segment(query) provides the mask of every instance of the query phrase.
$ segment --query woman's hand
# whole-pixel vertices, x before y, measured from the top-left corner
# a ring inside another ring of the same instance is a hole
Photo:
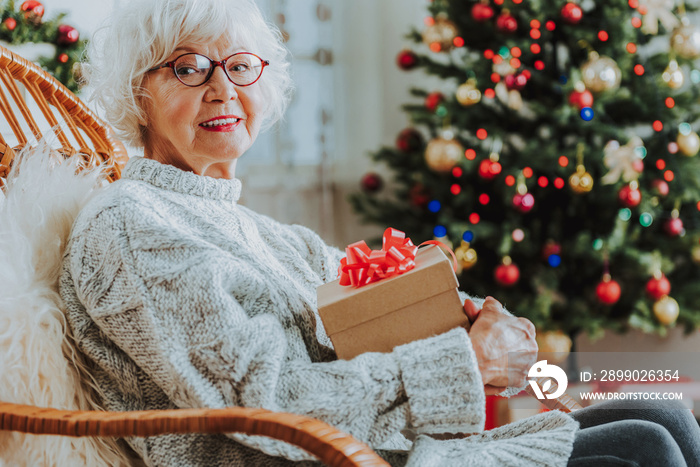
[[[501,393],[507,386],[520,387],[526,384],[526,379],[529,368],[536,362],[538,347],[535,340],[535,327],[528,319],[509,316],[501,312],[503,306],[491,297],[487,297],[481,310],[477,309],[473,302],[466,300],[464,304],[465,311],[472,325],[469,333],[487,395]]]

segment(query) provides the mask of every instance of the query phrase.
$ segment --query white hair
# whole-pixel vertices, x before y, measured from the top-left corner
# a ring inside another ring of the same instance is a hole
[[[145,73],[150,69],[163,63],[178,47],[188,43],[206,43],[225,38],[271,62],[256,85],[260,86],[267,106],[265,110],[263,128],[268,128],[281,118],[291,97],[292,87],[289,71],[288,51],[282,42],[280,32],[273,24],[266,22],[254,0],[133,0],[113,14],[95,34],[89,44],[87,52],[88,63],[84,67],[86,83],[93,89],[92,97],[105,111],[105,117],[124,141],[135,147],[144,147],[146,115],[143,104],[146,94],[142,86]]]

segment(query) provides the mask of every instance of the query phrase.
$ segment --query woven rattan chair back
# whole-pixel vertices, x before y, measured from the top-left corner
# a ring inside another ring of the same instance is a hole
[[[59,146],[57,150],[66,157],[79,153],[83,154],[87,166],[95,166],[105,161],[113,162],[113,168],[107,179],[111,181],[118,179],[127,159],[126,151],[122,143],[114,137],[111,128],[104,123],[90,109],[62,84],[37,65],[15,54],[6,48],[0,47],[0,110],[5,122],[5,129],[9,127],[4,136],[0,131],[0,187],[4,185],[2,178],[6,177],[18,151],[53,133]]]

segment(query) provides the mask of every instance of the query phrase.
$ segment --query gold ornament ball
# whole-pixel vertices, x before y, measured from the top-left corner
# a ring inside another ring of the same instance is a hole
[[[589,60],[581,67],[582,79],[587,89],[595,93],[618,88],[621,80],[621,71],[617,64],[612,58],[605,56],[600,56],[593,51],[589,56]]]
[[[441,137],[431,140],[428,144],[425,153],[425,159],[429,167],[436,172],[449,172],[464,155],[464,149],[458,142],[453,139],[447,139]]]
[[[569,336],[560,330],[555,331],[538,331],[536,335],[536,340],[540,353],[548,353],[557,354],[553,356],[547,355],[548,360],[551,360],[555,363],[563,362],[568,356],[571,350],[572,342]]]
[[[456,93],[456,97],[458,102],[465,107],[473,105],[481,101],[481,93],[472,82],[466,82],[459,86]]]
[[[668,296],[664,296],[653,304],[653,311],[655,316],[659,322],[665,325],[671,325],[675,322],[679,314],[679,306],[676,300]]]
[[[422,36],[423,42],[429,46],[435,43],[440,44],[440,51],[448,51],[454,47],[453,41],[458,34],[458,29],[452,21],[444,18],[438,17],[431,26],[429,26],[423,31]]]
[[[691,249],[691,256],[694,263],[699,264],[700,264],[700,245],[697,245]]]
[[[458,263],[464,270],[468,269],[472,267],[476,264],[477,258],[477,254],[475,250],[471,248],[467,245],[462,245],[455,250],[455,255],[457,259]]]
[[[686,135],[682,134],[682,133],[678,135],[677,140],[678,147],[681,153],[689,157],[695,156],[700,150],[700,138],[697,133],[692,131]]]
[[[568,181],[571,188],[575,193],[581,194],[590,192],[592,190],[594,183],[593,178],[590,173],[586,172],[585,169],[580,169],[570,176]]]
[[[672,60],[662,74],[662,78],[665,83],[672,89],[677,89],[681,88],[684,83],[684,77],[683,73],[678,64],[675,60]]]
[[[691,24],[682,24],[674,29],[671,36],[671,48],[681,57],[691,59],[700,57],[700,31]]]

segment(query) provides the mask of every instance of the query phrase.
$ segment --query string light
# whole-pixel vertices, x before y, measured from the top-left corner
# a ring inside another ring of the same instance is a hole
[[[482,128],[481,128],[477,130],[476,135],[478,139],[483,140],[487,138],[488,134],[486,130]]]
[[[459,167],[454,167],[452,170],[452,175],[456,178],[458,178],[462,176],[463,172],[463,170]]]
[[[546,29],[550,31],[554,31],[556,27],[556,23],[553,21],[550,20],[545,23],[545,25]]]
[[[476,151],[473,149],[470,148],[465,151],[465,158],[468,160],[474,160],[476,156]]]
[[[607,32],[603,30],[602,30],[598,32],[598,39],[603,42],[607,41],[609,38],[609,36]]]
[[[561,263],[561,258],[558,254],[553,254],[549,256],[547,260],[549,265],[552,267],[558,267]]]
[[[630,42],[626,45],[626,49],[628,53],[632,54],[636,53],[637,49],[636,45],[634,43]]]
[[[517,47],[512,47],[514,48],[511,48],[510,52],[512,56],[517,58],[521,57],[522,53],[521,49]]]
[[[651,213],[646,212],[641,215],[639,220],[640,224],[644,227],[650,227],[653,222],[653,217]]]
[[[462,238],[465,242],[470,243],[472,242],[474,238],[474,234],[472,231],[468,230],[467,230],[463,233]]]
[[[585,121],[591,121],[594,117],[594,112],[592,108],[588,107],[583,107],[580,112],[580,114],[581,118]]]
[[[494,52],[490,49],[486,49],[483,54],[486,59],[491,60],[494,56]]]
[[[535,70],[536,69],[540,71],[544,69],[545,67],[544,62],[541,60],[536,60],[534,63]]]
[[[488,98],[493,98],[495,97],[495,93],[494,89],[490,88],[487,88],[484,92],[484,96]]]
[[[429,47],[431,51],[436,53],[441,51],[441,45],[437,42],[432,42]]]
[[[516,69],[520,68],[521,64],[520,60],[517,58],[512,58],[510,61],[511,68],[512,67]]]
[[[640,28],[642,24],[642,22],[640,18],[638,17],[634,17],[631,21],[632,26],[636,28]]]
[[[512,239],[516,242],[520,242],[524,239],[525,235],[522,229],[515,229],[512,233]]]
[[[663,123],[659,120],[655,120],[652,125],[652,127],[655,131],[659,132],[663,130]]]
[[[622,221],[629,221],[631,218],[632,214],[630,209],[628,208],[624,208],[619,211],[618,215]]]
[[[543,188],[547,187],[549,183],[549,180],[544,176],[540,176],[538,180],[538,185]]]
[[[453,184],[450,189],[452,194],[454,195],[458,195],[461,191],[461,186],[458,184]]]
[[[538,44],[531,44],[530,47],[531,52],[534,54],[539,54],[541,51],[541,46]]]
[[[484,193],[482,193],[479,197],[479,203],[483,205],[487,205],[490,201],[490,198],[488,194]]]
[[[534,29],[539,29],[541,25],[541,24],[538,19],[534,19],[530,21],[530,27]]]
[[[493,72],[490,77],[492,82],[496,83],[500,82],[501,78],[501,76],[497,73]]]
[[[561,167],[567,167],[569,163],[569,159],[565,156],[563,155],[559,157],[558,162]]]
[[[434,18],[429,16],[424,18],[424,24],[427,26],[433,26],[435,22],[435,20]]]
[[[441,203],[437,200],[432,200],[428,205],[428,210],[434,213],[436,213],[440,211],[441,207]]]
[[[664,170],[666,167],[666,163],[663,159],[659,159],[656,163],[656,166],[658,170]]]
[[[673,98],[671,97],[667,97],[665,100],[665,104],[669,109],[674,107],[675,106],[675,102]]]
[[[644,67],[640,64],[636,64],[633,69],[635,74],[639,76],[641,76],[643,75],[645,71]]]
[[[469,221],[470,223],[475,225],[479,223],[480,219],[480,217],[478,213],[473,213],[469,215]]]
[[[527,178],[528,178],[532,177],[533,173],[533,170],[529,167],[525,167],[523,170],[523,175]]]
[[[557,189],[561,189],[564,187],[565,183],[563,178],[559,177],[557,177],[554,181],[554,185]]]
[[[508,186],[513,186],[515,183],[515,177],[512,175],[507,175],[505,179],[505,184]]]
[[[447,231],[446,227],[441,225],[438,225],[434,227],[433,234],[434,236],[439,238],[444,237],[447,235]]]
[[[675,177],[674,173],[670,170],[666,170],[664,173],[664,177],[665,181],[669,182],[673,181]]]
[[[530,34],[531,38],[535,40],[540,39],[541,35],[541,33],[539,29],[532,29],[530,32]]]
[[[671,154],[675,154],[678,152],[679,148],[677,143],[675,142],[670,142],[667,147],[669,153]]]
[[[462,37],[458,36],[453,39],[453,44],[458,48],[462,47],[465,45],[465,41]]]

